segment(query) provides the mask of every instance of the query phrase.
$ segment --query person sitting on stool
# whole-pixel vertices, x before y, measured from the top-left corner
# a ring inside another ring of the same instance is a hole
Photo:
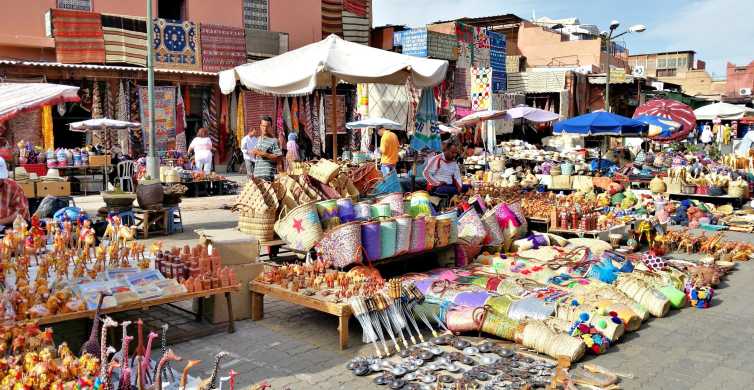
[[[466,191],[471,187],[462,184],[460,169],[456,160],[458,155],[458,144],[449,141],[443,142],[443,152],[435,155],[428,160],[423,172],[428,184],[428,190],[431,194],[451,197]]]

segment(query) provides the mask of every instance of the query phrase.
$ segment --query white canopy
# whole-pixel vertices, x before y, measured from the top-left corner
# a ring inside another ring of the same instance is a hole
[[[372,118],[368,118],[357,121],[347,123],[345,127],[349,129],[372,128],[384,128],[394,130],[403,130],[403,126],[396,122],[389,119],[383,118],[376,117]]]
[[[96,119],[91,119],[83,121],[71,123],[69,125],[71,131],[82,132],[97,130],[120,129],[137,128],[142,127],[140,123],[117,120],[106,118],[100,118]]]
[[[721,102],[703,106],[693,111],[698,121],[699,120],[712,120],[716,118],[724,120],[737,120],[742,118],[745,110],[742,106]]]
[[[560,119],[560,115],[549,111],[524,105],[519,105],[507,110],[507,118],[516,119],[524,118],[533,122],[548,122]]]
[[[0,83],[0,123],[10,119],[18,114],[26,111],[35,110],[47,105],[52,105],[64,102],[79,102],[78,91],[80,87],[46,83]]]
[[[469,125],[473,125],[483,121],[499,119],[505,119],[507,115],[506,111],[498,110],[481,110],[465,116],[460,119],[453,122],[452,125],[457,127]]]
[[[333,75],[339,81],[351,83],[377,83],[398,85],[403,84],[410,75],[415,86],[420,88],[435,86],[444,79],[448,65],[448,61],[422,58],[400,54],[346,41],[335,35],[331,35],[321,41],[300,48],[265,60],[246,64],[219,73],[219,85],[224,94],[232,93],[238,80],[247,88],[261,92],[278,96],[293,96],[311,93],[316,87],[331,87]]]

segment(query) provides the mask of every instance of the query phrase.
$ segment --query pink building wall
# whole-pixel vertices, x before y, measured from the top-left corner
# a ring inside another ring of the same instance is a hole
[[[739,90],[742,88],[754,89],[754,60],[747,65],[737,66],[731,63],[727,63],[727,67],[726,71],[727,75],[726,88],[726,95],[729,97],[739,97]]]
[[[607,59],[607,54],[601,52],[601,40],[589,40],[561,41],[561,34],[551,32],[530,23],[521,23],[518,34],[518,47],[522,55],[526,57],[527,67],[589,66],[593,65],[603,69]],[[611,56],[611,66],[626,67],[628,62]]]
[[[322,23],[321,0],[269,0],[269,6],[270,22],[269,30],[275,32],[287,32],[289,35],[289,51],[311,43],[316,42],[322,39]]]

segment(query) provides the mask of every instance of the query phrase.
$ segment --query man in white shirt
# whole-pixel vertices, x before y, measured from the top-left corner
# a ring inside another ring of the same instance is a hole
[[[458,145],[453,142],[447,141],[443,143],[443,152],[431,157],[427,162],[423,172],[428,184],[429,191],[433,194],[438,195],[447,195],[451,196],[468,191],[469,185],[463,185],[459,167],[456,160],[458,155]]]
[[[242,138],[241,145],[241,150],[243,155],[246,171],[248,176],[253,176],[254,168],[254,162],[255,158],[251,151],[255,149],[259,138],[255,134],[255,130],[252,128],[250,128],[246,135]]]

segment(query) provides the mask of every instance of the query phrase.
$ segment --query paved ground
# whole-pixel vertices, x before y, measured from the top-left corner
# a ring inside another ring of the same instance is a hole
[[[754,335],[754,313],[751,302],[754,297],[754,264],[743,263],[724,281],[716,293],[713,307],[706,310],[686,309],[671,312],[666,318],[650,320],[639,331],[626,335],[620,344],[612,348],[608,354],[587,360],[619,372],[633,374],[635,378],[623,381],[622,386],[627,389],[754,389],[754,343],[752,339]],[[224,370],[232,369],[239,373],[237,384],[244,386],[266,381],[276,389],[336,389],[377,388],[367,379],[354,377],[342,367],[353,355],[372,352],[362,344],[358,321],[352,320],[350,325],[352,348],[342,352],[337,347],[337,318],[278,301],[266,300],[265,320],[257,322],[245,321],[237,322],[237,332],[232,335],[221,333],[173,345],[174,350],[182,357],[204,361],[194,372],[205,376],[210,370],[214,356],[221,349],[232,354],[223,366]],[[217,209],[224,204],[232,202],[232,197],[188,199],[182,204],[186,233],[171,236],[167,242],[171,245],[195,240],[192,229],[200,227],[229,227],[235,225],[236,218],[231,212]],[[754,235],[732,234],[730,238],[753,241]],[[96,199],[79,202],[83,207],[98,207]]]

